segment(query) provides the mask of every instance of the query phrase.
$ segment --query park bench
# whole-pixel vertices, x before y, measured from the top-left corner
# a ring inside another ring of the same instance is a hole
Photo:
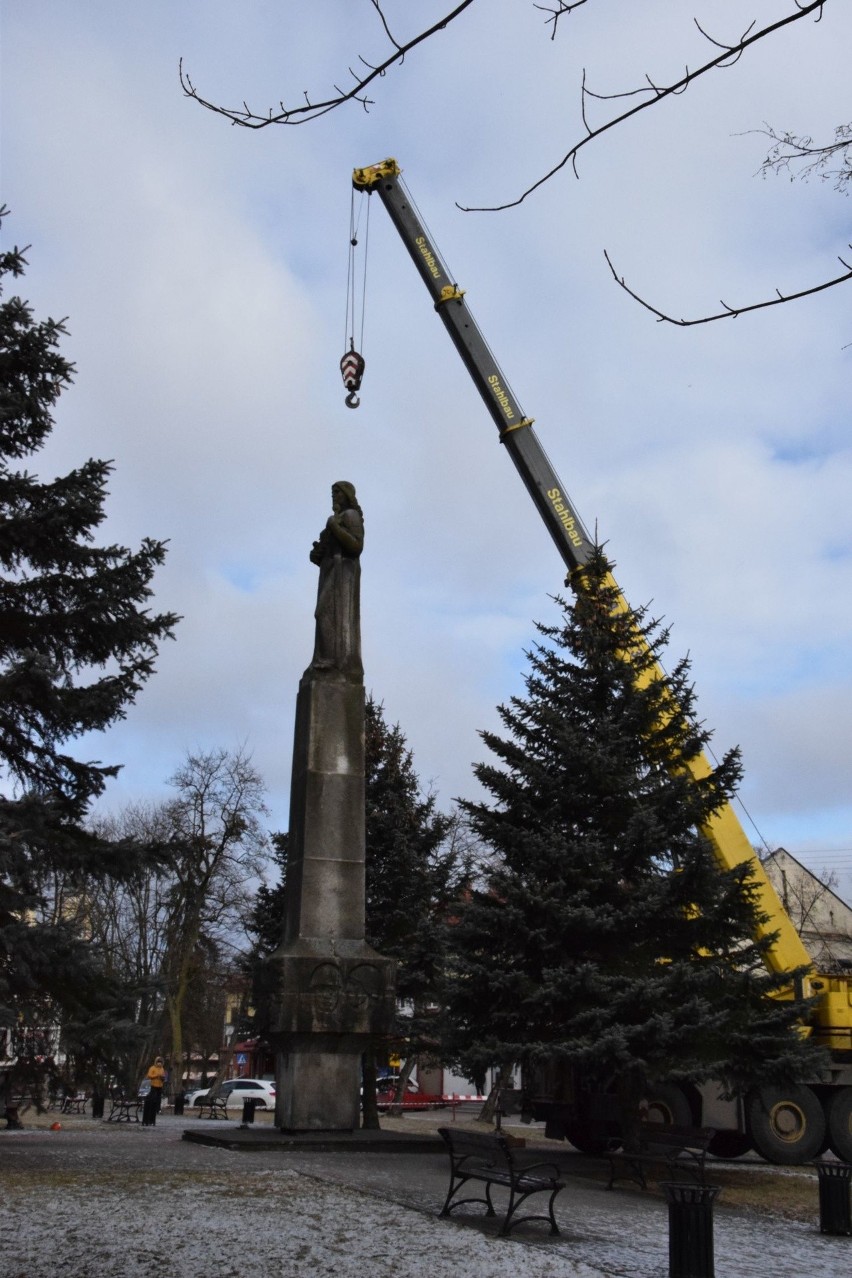
[[[504,1135],[477,1133],[443,1127],[438,1130],[448,1148],[450,1159],[450,1183],[445,1203],[439,1215],[445,1218],[462,1203],[483,1203],[487,1209],[487,1217],[496,1215],[490,1193],[493,1184],[509,1189],[508,1209],[498,1235],[506,1237],[515,1226],[527,1221],[538,1220],[549,1222],[551,1235],[559,1233],[553,1210],[554,1200],[565,1184],[559,1178],[559,1167],[552,1162],[519,1163],[517,1151]],[[550,1194],[547,1214],[517,1216],[516,1212],[529,1197],[541,1193]],[[455,1197],[471,1180],[485,1184],[485,1197]]]
[[[86,1094],[77,1094],[75,1095],[67,1095],[63,1098],[60,1109],[61,1113],[66,1114],[75,1113],[84,1115],[88,1098]]]
[[[198,1111],[198,1118],[204,1117],[205,1111],[209,1111],[207,1115],[210,1119],[227,1118],[227,1098],[224,1096],[210,1096],[196,1099],[195,1106]]]
[[[110,1112],[105,1121],[110,1122],[140,1122],[140,1110],[143,1102],[136,1096],[127,1097],[120,1093],[113,1093],[110,1097]]]
[[[632,1179],[643,1189],[648,1188],[643,1168],[651,1163],[664,1166],[667,1174],[673,1176],[682,1171],[700,1184],[704,1184],[705,1161],[709,1145],[716,1133],[714,1128],[701,1128],[646,1122],[638,1124],[638,1146],[632,1152],[621,1148],[611,1148],[606,1153],[610,1166],[610,1175],[607,1188],[611,1190],[616,1179]]]

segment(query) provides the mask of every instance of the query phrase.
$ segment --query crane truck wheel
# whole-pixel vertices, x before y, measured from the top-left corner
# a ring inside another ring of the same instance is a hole
[[[834,1154],[845,1163],[852,1163],[852,1087],[844,1087],[837,1090],[828,1102],[827,1113],[829,1146]]]
[[[640,1104],[640,1108],[646,1121],[660,1123],[667,1126],[689,1126],[692,1122],[692,1115],[689,1103],[683,1092],[674,1084],[658,1084],[650,1087]]]
[[[712,1156],[722,1159],[731,1159],[736,1158],[750,1151],[752,1147],[752,1140],[747,1134],[732,1130],[721,1130],[712,1138],[708,1146],[708,1151]]]
[[[589,1155],[600,1155],[606,1150],[610,1142],[605,1134],[599,1130],[595,1130],[594,1126],[579,1122],[565,1124],[565,1136],[572,1146],[580,1152]]]
[[[751,1094],[746,1104],[748,1126],[754,1148],[767,1161],[779,1164],[803,1164],[815,1158],[824,1146],[826,1135],[826,1120],[819,1099],[809,1087],[793,1085],[789,1087],[765,1087]]]

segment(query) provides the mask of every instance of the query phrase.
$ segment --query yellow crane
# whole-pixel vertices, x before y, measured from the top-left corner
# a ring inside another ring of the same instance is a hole
[[[748,866],[761,916],[757,939],[768,940],[764,961],[774,973],[805,971],[800,987],[788,991],[814,999],[809,1020],[803,1030],[831,1053],[829,1073],[807,1085],[758,1089],[746,1105],[725,1101],[713,1086],[659,1099],[656,1109],[669,1120],[717,1127],[716,1153],[733,1154],[753,1146],[768,1160],[793,1163],[808,1161],[829,1145],[842,1160],[852,1163],[852,973],[817,970],[729,802],[709,820],[703,830],[722,869]],[[580,517],[538,439],[531,419],[523,410],[472,315],[463,290],[459,288],[418,213],[393,158],[353,171],[354,190],[379,196],[424,283],[438,313],[496,425],[499,442],[505,447],[569,571],[569,579],[578,584],[593,547]],[[542,1096],[538,1106],[554,1130],[558,1127],[558,1102]],[[702,754],[688,765],[695,780],[702,780],[712,769]],[[351,399],[363,373],[364,363],[358,355],[357,385],[344,379]],[[563,1125],[569,1136],[581,1137],[568,1117]],[[658,666],[643,677],[665,678]],[[620,608],[629,608],[614,580]]]

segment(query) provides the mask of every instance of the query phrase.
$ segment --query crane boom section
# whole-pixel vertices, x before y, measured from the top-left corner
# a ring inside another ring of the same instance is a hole
[[[458,288],[423,223],[393,161],[356,171],[352,178],[356,188],[377,191],[432,298],[437,311],[497,427],[499,434],[568,569],[573,570],[587,563],[592,546],[578,514],[553,469],[533,429],[531,419],[526,416],[471,313],[462,290]]]
[[[579,582],[593,546],[562,484],[473,317],[462,290],[457,287],[402,181],[397,161],[390,159],[353,172],[354,188],[378,194],[432,298],[437,311],[497,427],[499,435],[575,582]],[[771,940],[764,956],[768,969],[780,973],[812,967],[812,961],[729,803],[724,806],[702,828],[722,869],[729,870],[747,863],[753,875],[759,911],[764,916],[757,937]],[[686,766],[698,782],[712,771],[703,753]],[[625,598],[613,580],[619,608],[630,610]],[[645,677],[665,679],[662,669],[657,665]],[[643,646],[644,638],[637,632],[636,643]]]

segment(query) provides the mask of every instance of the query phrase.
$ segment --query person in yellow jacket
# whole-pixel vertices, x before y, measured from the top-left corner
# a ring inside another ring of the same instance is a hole
[[[147,1072],[146,1078],[150,1085],[150,1089],[144,1099],[142,1122],[142,1127],[153,1127],[156,1123],[156,1117],[160,1109],[167,1075],[165,1070],[163,1058],[157,1055],[154,1062]]]

